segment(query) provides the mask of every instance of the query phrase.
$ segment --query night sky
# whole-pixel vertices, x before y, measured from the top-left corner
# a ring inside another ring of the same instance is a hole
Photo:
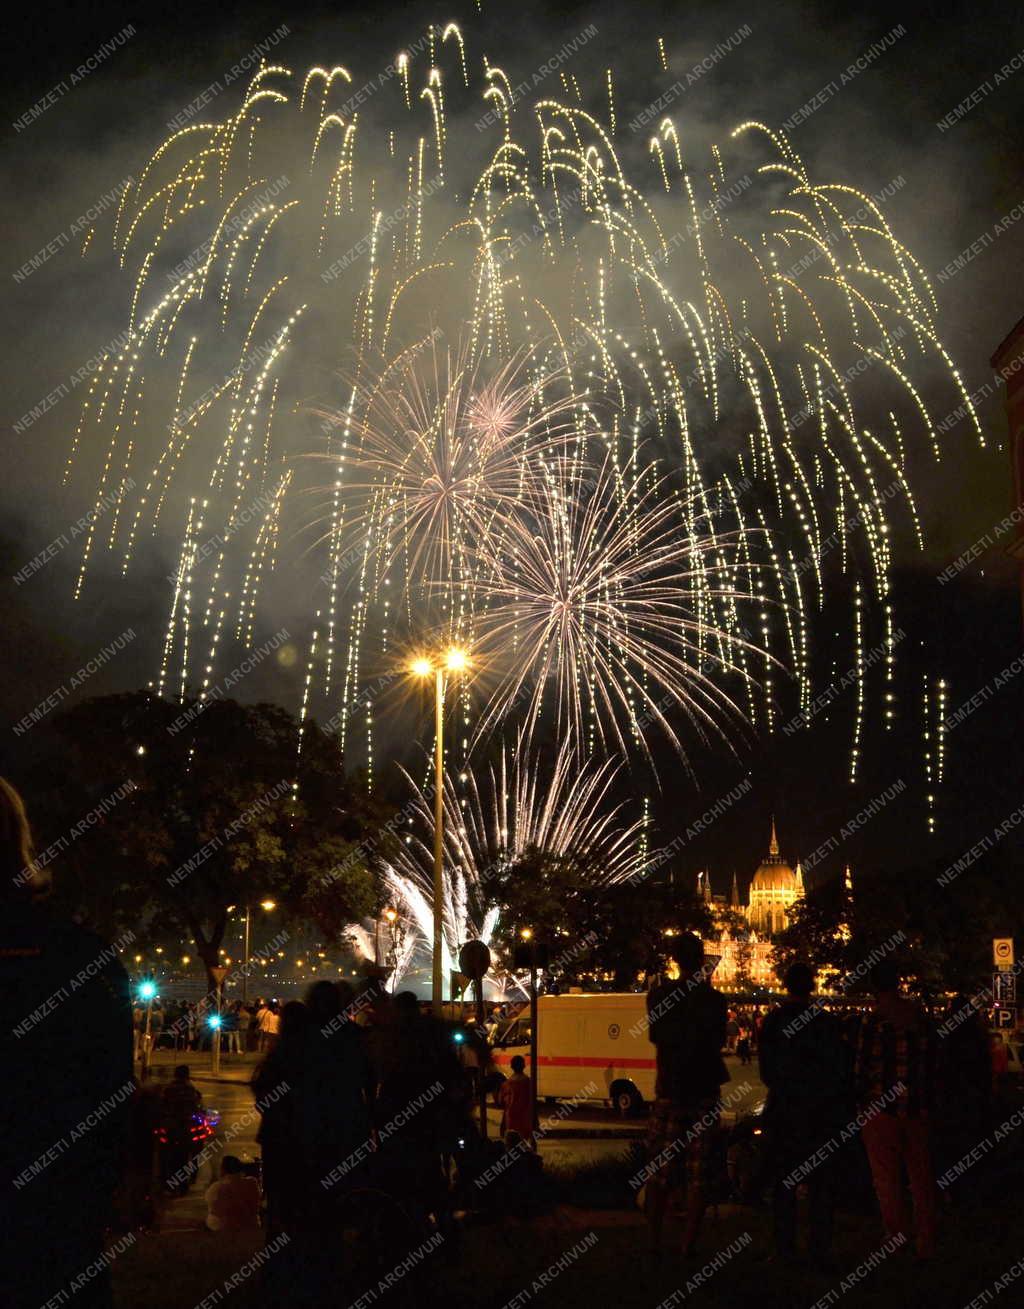
[[[753,34],[682,95],[671,111],[696,140],[718,139],[748,117],[778,127],[818,94],[865,50],[901,24],[906,30],[882,55],[793,129],[792,140],[814,171],[876,194],[897,175],[905,182],[883,205],[889,222],[934,280],[942,339],[978,401],[987,448],[960,422],[945,433],[940,464],[921,464],[914,477],[927,541],[924,552],[902,551],[897,576],[898,614],[908,634],[901,655],[901,709],[893,731],[882,733],[879,705],[869,707],[864,775],[854,788],[845,781],[849,726],[844,701],[805,731],[737,743],[737,757],[695,750],[699,787],[666,757],[654,806],[664,839],[682,838],[681,868],[709,861],[723,891],[735,866],[743,883],[766,848],[768,815],[775,811],[784,854],[804,856],[898,777],[907,780],[906,793],[816,871],[826,877],[846,858],[892,867],[956,857],[1021,804],[1023,672],[950,731],[948,775],[937,806],[938,832],[927,835],[922,801],[920,722],[913,708],[924,676],[948,678],[952,712],[1022,654],[1022,627],[1016,565],[1004,553],[1005,536],[944,585],[936,576],[1008,514],[1012,504],[1002,387],[994,387],[990,356],[1024,312],[1024,14],[1014,5],[750,4],[577,6],[542,4],[477,8],[460,0],[446,5],[49,5],[26,10],[9,30],[4,99],[3,247],[7,264],[2,425],[8,454],[0,486],[0,591],[8,656],[0,697],[0,768],[15,780],[40,757],[61,765],[46,725],[16,736],[12,726],[101,646],[130,627],[138,635],[81,693],[134,689],[152,678],[167,608],[168,542],[158,538],[126,580],[100,566],[83,601],[71,599],[78,553],[72,545],[20,586],[11,577],[89,507],[59,483],[83,389],[74,389],[19,432],[15,425],[124,328],[131,286],[104,262],[79,258],[80,239],[71,238],[26,276],[18,270],[126,178],[137,174],[167,133],[166,124],[238,59],[285,24],[270,57],[295,69],[341,62],[368,78],[433,20],[462,23],[469,43],[522,75],[592,22],[599,29],[571,64],[582,79],[599,85],[609,64],[615,68],[623,120],[643,109],[663,88],[650,79],[655,38],[664,34],[676,67],[688,67],[746,22]],[[301,659],[290,669],[270,661],[239,692],[295,706],[302,672]],[[19,131],[13,126],[95,51],[131,26],[135,29],[98,67]],[[702,839],[686,839],[686,826],[749,774],[752,788]],[[242,77],[212,113],[229,112],[246,84]],[[952,275],[938,276],[974,243],[982,248]],[[819,643],[828,652],[828,614],[821,616]],[[93,239],[109,240],[110,208]],[[976,103],[950,118],[981,87]],[[1016,833],[1004,847],[1021,854]]]

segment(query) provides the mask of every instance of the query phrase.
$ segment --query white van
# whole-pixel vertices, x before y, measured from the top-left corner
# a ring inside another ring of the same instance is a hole
[[[655,1046],[649,1041],[645,993],[572,993],[564,995],[538,997],[538,1096],[543,1099],[577,1099],[608,1100],[624,1114],[637,1111],[643,1103],[655,1100]],[[530,1013],[528,1007],[496,1034],[491,1060],[499,1076],[489,1080],[492,1085],[506,1075],[513,1055],[522,1055],[529,1071],[530,1059],[529,1036]],[[587,1096],[583,1094],[591,1084],[596,1084]]]

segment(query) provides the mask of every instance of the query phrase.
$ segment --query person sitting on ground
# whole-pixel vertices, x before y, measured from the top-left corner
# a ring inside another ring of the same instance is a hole
[[[501,1129],[502,1135],[514,1131],[535,1150],[534,1129],[534,1107],[532,1083],[525,1073],[525,1059],[520,1055],[514,1055],[510,1061],[511,1075],[500,1087],[499,1100],[503,1110]]]
[[[246,1174],[238,1157],[229,1154],[222,1159],[220,1179],[209,1186],[206,1192],[207,1215],[206,1226],[211,1232],[256,1230],[259,1225],[259,1206],[260,1200],[259,1185],[255,1177]]]

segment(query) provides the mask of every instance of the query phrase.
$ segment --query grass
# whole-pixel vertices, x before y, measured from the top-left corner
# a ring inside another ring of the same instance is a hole
[[[966,1309],[977,1296],[1001,1309],[1024,1303],[1024,1277],[996,1293],[996,1283],[1024,1257],[1024,1218],[1017,1185],[982,1206],[944,1216],[939,1259],[920,1266],[907,1249],[879,1258],[883,1238],[876,1215],[843,1211],[836,1220],[835,1272],[825,1276],[804,1263],[789,1267],[764,1260],[772,1248],[768,1209],[725,1205],[707,1215],[699,1254],[688,1262],[671,1253],[656,1261],[646,1253],[646,1232],[627,1181],[635,1166],[628,1156],[548,1170],[550,1207],[531,1221],[503,1220],[465,1224],[459,1239],[447,1242],[432,1258],[419,1287],[418,1305],[505,1309],[550,1305],[554,1309],[660,1309],[728,1309],[749,1304],[754,1309],[896,1309],[911,1304],[934,1309]],[[142,1237],[114,1263],[116,1309],[194,1309],[206,1298],[220,1309],[287,1309],[296,1302],[288,1290],[263,1298],[254,1277],[226,1294],[223,1284],[265,1244],[262,1236],[229,1238],[180,1228]],[[346,1309],[353,1296],[340,1284],[325,1303]],[[371,1305],[402,1309],[411,1302],[381,1294]],[[863,1266],[874,1253],[876,1268]]]
[[[636,1190],[630,1186],[630,1180],[644,1162],[640,1142],[635,1142],[629,1150],[618,1156],[599,1159],[570,1166],[549,1163],[545,1170],[545,1178],[550,1197],[557,1204],[573,1206],[585,1209],[637,1211]]]

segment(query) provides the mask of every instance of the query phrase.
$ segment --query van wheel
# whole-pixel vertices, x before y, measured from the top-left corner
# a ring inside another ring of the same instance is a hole
[[[643,1103],[642,1098],[636,1087],[631,1082],[616,1082],[611,1088],[611,1098],[613,1106],[622,1117],[634,1117],[639,1113]]]

